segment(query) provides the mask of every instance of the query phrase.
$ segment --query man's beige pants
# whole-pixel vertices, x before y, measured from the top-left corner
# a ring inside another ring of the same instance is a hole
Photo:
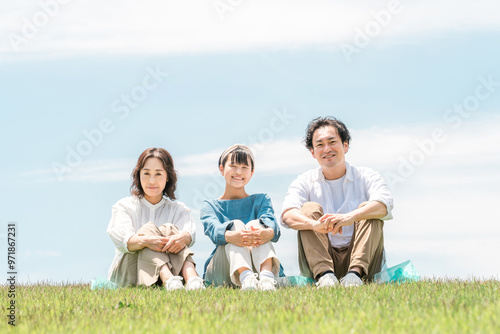
[[[187,246],[177,254],[159,252],[146,248],[133,253],[126,253],[112,274],[111,280],[121,286],[134,285],[144,285],[149,286],[155,284],[158,280],[161,267],[166,264],[168,268],[174,276],[178,276],[180,273],[185,261],[189,261],[194,264],[192,257],[193,253]],[[169,237],[167,236],[178,234],[179,230],[175,225],[168,223],[158,227],[154,223],[150,222],[140,228],[137,233],[149,236],[156,236]]]
[[[299,264],[301,275],[315,279],[321,274],[327,271],[333,271],[339,279],[346,275],[348,271],[355,267],[360,267],[363,271],[365,280],[369,281],[373,280],[374,274],[380,271],[382,264],[384,248],[383,237],[383,221],[379,219],[371,219],[367,220],[362,220],[354,223],[354,231],[349,246],[341,248],[332,247],[327,234],[317,232],[313,230],[302,230],[298,231]],[[304,215],[312,219],[317,220],[324,215],[323,210],[320,204],[313,202],[306,202],[301,209]]]
[[[263,262],[272,257],[272,271],[276,278],[279,275],[280,263],[275,253],[274,247],[270,241],[257,247],[240,247],[229,243],[225,245],[219,245],[216,250],[212,259],[208,265],[205,275],[206,281],[218,286],[241,286],[238,269],[244,267],[249,268],[258,273]],[[258,219],[249,222],[245,225],[241,220],[234,220],[231,230],[250,230],[251,227],[258,228],[263,228]]]

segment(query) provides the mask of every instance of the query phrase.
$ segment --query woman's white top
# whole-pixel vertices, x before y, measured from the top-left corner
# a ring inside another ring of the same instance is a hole
[[[195,224],[191,216],[190,209],[182,203],[164,198],[157,204],[152,204],[144,198],[140,198],[136,196],[131,196],[119,200],[112,208],[112,217],[108,226],[107,231],[113,242],[116,248],[115,252],[115,256],[108,273],[108,278],[122,259],[125,253],[136,253],[128,251],[127,244],[128,240],[143,226],[149,222],[153,222],[158,227],[166,223],[171,223],[178,227],[180,231],[187,231],[191,236],[191,242],[190,247],[195,243]]]

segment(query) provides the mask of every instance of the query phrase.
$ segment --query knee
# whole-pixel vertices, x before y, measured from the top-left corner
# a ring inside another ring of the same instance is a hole
[[[298,237],[303,241],[315,235],[316,234],[314,230],[299,230],[298,233]]]
[[[170,223],[166,223],[162,225],[162,227],[170,229],[175,229],[177,228],[174,224]]]
[[[178,227],[171,223],[165,223],[158,229],[163,233],[161,234],[167,236],[173,234],[177,234],[179,231]]]
[[[323,216],[323,209],[321,205],[319,203],[315,202],[307,202],[302,206],[301,211],[305,216],[312,218],[318,215]]]
[[[155,234],[151,232],[154,231],[158,228],[156,226],[153,222],[149,222],[147,223],[138,229],[137,234],[142,234],[146,235]]]
[[[371,228],[372,229],[378,229],[382,230],[384,225],[384,221],[380,219],[365,219],[367,220],[362,220],[357,222],[358,228],[360,228],[364,226],[367,226]]]
[[[240,220],[234,220],[232,221],[233,225],[231,229],[232,230],[234,231],[239,230],[245,230],[246,228],[245,224]]]
[[[247,223],[246,225],[247,229],[248,227],[261,228],[261,229],[263,228],[262,224],[261,224],[259,219],[254,219],[256,220],[253,220]]]

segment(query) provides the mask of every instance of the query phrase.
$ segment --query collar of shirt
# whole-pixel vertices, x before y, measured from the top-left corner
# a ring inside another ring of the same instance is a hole
[[[345,181],[350,181],[350,182],[354,181],[354,178],[352,170],[350,165],[348,164],[350,163],[345,162],[346,168]],[[326,180],[323,174],[322,169],[320,166],[317,170],[317,173],[313,176],[312,180],[315,181],[325,181],[326,183]]]
[[[153,204],[148,201],[148,200],[143,197],[140,200],[141,204],[142,203],[149,208],[155,210],[163,206],[166,202],[167,201],[166,198],[163,197],[157,204]]]

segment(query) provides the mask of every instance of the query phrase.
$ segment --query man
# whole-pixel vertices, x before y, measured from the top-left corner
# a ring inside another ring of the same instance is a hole
[[[299,264],[302,275],[316,279],[318,288],[331,287],[339,284],[338,277],[343,287],[363,285],[363,279],[370,282],[374,274],[380,271],[384,257],[383,234],[383,220],[392,219],[391,211],[393,207],[392,195],[380,174],[368,168],[350,166],[345,160],[345,155],[348,151],[351,137],[344,123],[332,117],[319,117],[309,123],[304,144],[321,167],[303,173],[290,185],[283,204],[281,219],[283,226],[298,230]]]

